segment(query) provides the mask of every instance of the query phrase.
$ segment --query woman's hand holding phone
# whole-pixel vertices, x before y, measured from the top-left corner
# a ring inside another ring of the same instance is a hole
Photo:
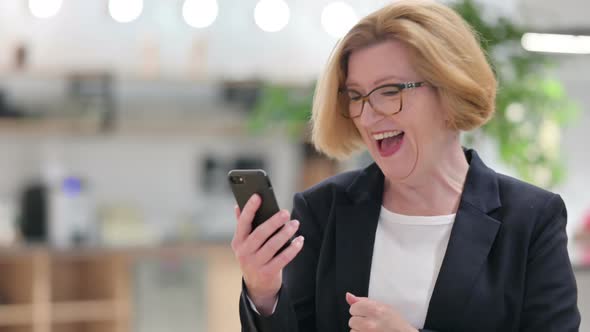
[[[231,245],[235,255],[239,262],[249,296],[261,315],[270,315],[282,284],[282,270],[303,248],[303,236],[296,237],[287,248],[278,254],[277,253],[293,236],[299,228],[299,221],[290,219],[290,213],[285,210],[281,210],[252,231],[252,221],[262,202],[258,195],[253,195],[245,205],[241,212],[237,205],[235,209],[237,225]],[[284,225],[284,227],[275,234],[273,234]]]

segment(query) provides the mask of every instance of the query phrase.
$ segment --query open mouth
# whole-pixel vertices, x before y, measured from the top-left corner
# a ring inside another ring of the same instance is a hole
[[[393,130],[391,131],[383,132],[376,134],[371,135],[376,141],[379,152],[382,157],[387,157],[392,155],[396,153],[401,147],[403,142],[404,136],[404,132],[399,130]]]

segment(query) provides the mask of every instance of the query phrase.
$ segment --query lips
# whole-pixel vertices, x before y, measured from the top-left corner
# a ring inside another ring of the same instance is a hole
[[[384,131],[372,134],[373,139],[377,140],[377,141],[396,136],[400,134],[403,134],[403,131],[399,130],[391,130],[389,131]]]
[[[384,132],[372,135],[376,140],[379,153],[382,157],[388,157],[394,155],[402,146],[404,139],[404,132],[399,130]]]

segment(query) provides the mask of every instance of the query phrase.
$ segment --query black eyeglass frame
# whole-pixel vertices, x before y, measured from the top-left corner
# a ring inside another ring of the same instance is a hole
[[[365,102],[369,102],[374,111],[380,114],[387,116],[391,116],[395,115],[399,113],[403,110],[403,104],[402,91],[406,89],[411,89],[421,87],[426,85],[426,83],[422,81],[418,82],[396,83],[382,85],[375,88],[365,95],[358,96],[360,102],[362,102],[361,109],[360,113],[356,116],[350,116],[349,113],[348,108],[350,105],[350,96],[348,95],[349,89],[343,88],[339,89],[337,93],[341,96],[344,95],[348,99],[346,107],[347,107],[346,112],[342,107],[345,105],[341,105],[340,110],[340,114],[344,117],[350,119],[357,118],[361,116],[364,110]],[[390,114],[384,113],[376,108],[371,104],[370,97],[372,93],[376,91],[387,87],[395,87],[399,89],[400,107],[396,112]]]

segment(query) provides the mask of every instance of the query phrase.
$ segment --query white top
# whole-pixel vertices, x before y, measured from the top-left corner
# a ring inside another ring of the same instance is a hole
[[[382,207],[378,223],[372,259],[369,288],[369,298],[390,305],[398,312],[414,327],[418,329],[423,328],[430,300],[447,247],[455,218],[455,214],[438,216],[410,216],[394,213]]]
[[[410,216],[394,213],[382,207],[378,222],[372,259],[369,288],[369,298],[390,305],[404,317],[414,327],[420,330],[424,326],[426,315],[433,290],[447,247],[451,231],[455,218],[455,214],[438,216]],[[253,310],[258,313],[254,303],[247,297]],[[272,312],[276,309],[277,301],[274,305]]]

